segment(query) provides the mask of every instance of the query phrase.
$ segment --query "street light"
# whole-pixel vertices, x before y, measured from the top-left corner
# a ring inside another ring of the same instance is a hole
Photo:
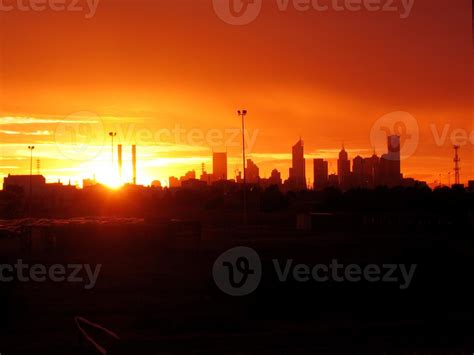
[[[29,201],[28,205],[29,214],[31,214],[32,196],[32,169],[33,155],[33,151],[35,148],[35,146],[28,146],[28,148],[30,152],[30,167],[29,186]]]
[[[32,167],[33,155],[33,151],[35,147],[33,146],[28,146],[28,148],[30,151],[30,177],[32,174]]]
[[[245,150],[245,117],[247,114],[247,110],[238,110],[237,112],[242,121],[242,148],[243,170],[243,218],[245,226],[247,223],[247,208],[246,187],[246,173],[245,169],[246,165]]]

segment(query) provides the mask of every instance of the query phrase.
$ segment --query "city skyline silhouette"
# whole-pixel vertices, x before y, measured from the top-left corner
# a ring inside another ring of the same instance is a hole
[[[474,354],[472,271],[474,223],[474,122],[472,114],[473,0],[247,0],[0,0],[0,355],[46,354],[50,355],[265,354],[371,355]]]
[[[337,158],[324,159],[313,154],[313,158],[307,159],[305,154],[303,141],[301,137],[293,147],[292,159],[286,173],[270,166],[271,172],[266,176],[261,176],[260,169],[252,159],[253,153],[247,157],[245,170],[251,165],[251,182],[258,185],[261,178],[264,182],[274,174],[279,174],[282,183],[288,182],[286,190],[295,190],[316,188],[317,174],[315,165],[317,160],[320,164],[325,163],[324,167],[319,167],[319,174],[324,173],[322,186],[317,187],[337,186],[344,190],[350,187],[402,186],[403,182],[413,184],[416,179],[403,175],[402,166],[405,159],[400,155],[402,136],[392,135],[387,137],[388,142],[385,154],[378,156],[374,149],[373,153],[369,156],[363,157],[359,154],[349,157],[344,142]],[[198,172],[195,166],[182,166],[180,171],[188,171],[182,176],[169,175],[165,183],[154,176],[141,177],[141,185],[150,186],[175,187],[181,186],[180,181],[197,179],[205,182],[209,185],[213,182],[221,180],[229,180],[240,183],[243,177],[243,167],[237,163],[229,166],[227,159],[236,157],[230,157],[227,151],[223,152],[212,152],[211,169],[207,168],[204,161],[199,164]],[[106,185],[111,188],[117,188],[126,184],[137,184],[137,161],[139,157],[136,144],[126,146],[131,152],[131,157],[124,162],[124,145],[120,143],[113,144],[114,135],[110,131],[109,135],[112,139],[108,175],[108,179],[96,179],[96,172],[79,182],[76,177],[69,178],[66,182],[59,179],[55,181],[46,175],[44,181],[66,183],[70,185],[72,180],[74,186],[83,187],[93,182]],[[375,167],[362,167],[368,164],[371,158],[378,165],[381,160],[393,165],[393,162],[398,162],[390,169],[395,171],[390,174],[401,177],[389,179],[383,177],[377,182],[374,176],[375,172],[364,171]],[[455,183],[456,167],[449,171],[438,175],[438,179],[430,183],[424,181],[420,183],[428,184],[433,188],[441,186],[451,186],[451,179]],[[36,158],[33,162],[33,153],[38,151],[37,147],[29,146],[30,156],[29,174],[22,174],[8,173],[7,177],[18,175],[41,175],[41,160]],[[360,181],[352,181],[349,185],[343,182],[344,177],[361,180],[363,174],[370,175],[371,183],[364,184]],[[464,186],[469,185],[469,176],[462,179]],[[394,138],[396,147],[394,151],[391,142]],[[330,177],[335,180],[330,184],[328,183]],[[124,172],[129,177],[124,179]],[[459,157],[459,163],[463,161]]]

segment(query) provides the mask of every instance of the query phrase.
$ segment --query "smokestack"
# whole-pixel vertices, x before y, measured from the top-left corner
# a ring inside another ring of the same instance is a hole
[[[120,143],[118,146],[118,166],[119,172],[120,184],[122,181],[122,146]]]
[[[132,164],[133,180],[133,184],[136,185],[136,161],[137,163],[136,156],[136,145],[132,145]]]

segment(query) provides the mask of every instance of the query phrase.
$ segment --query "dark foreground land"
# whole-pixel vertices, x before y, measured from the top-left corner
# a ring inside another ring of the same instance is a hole
[[[2,320],[0,326],[0,354],[99,354],[79,334],[74,317],[83,317],[116,333],[121,340],[103,339],[111,354],[213,353],[241,354],[245,353],[334,354],[345,353],[378,354],[405,353],[409,354],[456,353],[472,354],[474,342],[472,299],[472,263],[474,252],[471,231],[455,230],[452,234],[443,229],[436,233],[357,233],[353,231],[330,233],[301,232],[284,225],[250,226],[246,228],[234,226],[203,226],[200,240],[177,237],[173,239],[162,237],[171,232],[160,224],[138,220],[112,226],[72,227],[56,229],[55,249],[46,249],[34,244],[27,250],[12,240],[3,240],[2,261],[12,263],[20,256],[25,263],[102,264],[101,273],[94,288],[87,291],[82,283],[16,282],[1,284]],[[337,259],[340,263],[375,264],[397,263],[417,264],[418,268],[409,289],[401,290],[398,283],[278,282],[274,275],[272,262],[275,258],[313,265]],[[225,294],[215,285],[212,275],[213,263],[220,254],[232,246],[250,246],[260,254],[263,267],[262,282],[255,292],[243,297],[233,297]],[[61,237],[69,242],[58,242]]]
[[[139,187],[106,193],[79,205],[83,210],[61,210],[33,209],[34,219],[18,219],[10,207],[16,204],[5,204],[0,222],[0,265],[14,265],[20,258],[24,264],[61,265],[77,264],[102,265],[96,284],[92,289],[85,289],[86,282],[21,282],[17,279],[0,283],[0,354],[159,354],[163,353],[240,354],[254,353],[367,354],[472,354],[474,350],[472,271],[474,223],[474,195],[461,189],[380,189],[373,191],[354,190],[343,194],[335,190],[282,194],[277,189],[251,190],[248,195],[249,224],[243,227],[239,191],[214,190],[165,192],[148,196]],[[279,281],[275,272],[274,259],[283,267],[290,258],[294,264],[329,265],[334,260],[343,265],[356,264],[362,267],[372,264],[417,265],[409,287],[401,289],[401,282],[296,281],[293,275],[285,282]],[[224,293],[213,278],[213,265],[222,253],[235,246],[253,247],[261,259],[262,279],[255,292],[237,298]],[[97,341],[104,349],[91,346],[91,339]],[[103,217],[81,218],[86,215]]]

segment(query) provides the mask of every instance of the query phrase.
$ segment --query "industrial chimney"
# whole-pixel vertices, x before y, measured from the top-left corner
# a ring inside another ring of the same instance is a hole
[[[122,146],[120,143],[118,146],[118,163],[119,175],[120,183],[122,183],[122,165],[123,160],[122,159]]]
[[[132,145],[132,166],[133,180],[133,184],[136,185],[136,162],[137,164],[136,155],[136,145]]]

